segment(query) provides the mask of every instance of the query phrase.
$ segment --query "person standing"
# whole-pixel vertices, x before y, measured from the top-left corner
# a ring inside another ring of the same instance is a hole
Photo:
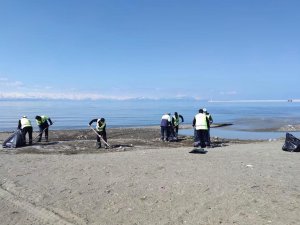
[[[32,135],[33,129],[31,123],[31,121],[26,117],[28,116],[24,116],[19,120],[18,125],[18,129],[21,129],[22,130],[22,134],[25,145],[26,143],[26,135],[28,132],[29,140],[29,145],[32,145]]]
[[[90,127],[92,123],[96,122],[96,131],[98,135],[97,136],[97,148],[101,148],[101,141],[99,135],[101,136],[106,143],[105,144],[105,150],[108,146],[106,145],[107,141],[106,128],[106,123],[104,118],[100,118],[102,119],[94,119],[89,122],[89,125]]]
[[[47,143],[48,141],[49,126],[48,122],[48,120],[51,126],[53,123],[49,117],[44,115],[40,116],[38,115],[36,117],[35,116],[36,122],[39,128],[39,133],[40,131],[38,138],[39,136],[38,142],[41,142],[43,132],[45,132],[45,139]]]
[[[207,117],[209,122],[208,123],[208,129],[206,135],[206,139],[205,141],[207,146],[210,146],[211,145],[210,136],[210,127],[213,122],[213,119],[211,115],[207,110],[206,108],[203,108],[203,113],[206,114]]]
[[[193,126],[195,129],[195,140],[194,147],[202,146],[201,147],[201,148],[205,148],[206,147],[205,138],[207,134],[208,128],[208,124],[209,122],[207,117],[206,114],[203,113],[203,109],[199,109],[199,113],[195,115],[194,119],[193,120]]]
[[[169,140],[170,132],[171,122],[171,118],[170,113],[166,113],[162,116],[161,121],[161,125],[160,123],[161,129],[161,140],[163,141],[167,141]]]
[[[180,121],[181,118],[181,122],[184,122],[184,120],[183,116],[179,114],[176,112],[175,112],[172,118],[172,128],[173,126],[172,132],[175,139],[176,141],[178,138],[178,133]]]

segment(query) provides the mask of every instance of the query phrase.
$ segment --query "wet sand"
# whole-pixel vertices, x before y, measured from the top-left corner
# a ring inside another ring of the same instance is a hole
[[[281,151],[284,140],[269,141],[244,141],[213,138],[214,148],[206,149],[206,154],[195,154],[189,153],[192,149],[193,141],[192,137],[180,136],[179,142],[160,142],[159,128],[152,127],[146,128],[108,129],[108,141],[112,149],[95,149],[95,134],[90,130],[50,131],[50,141],[15,149],[0,149],[0,209],[1,224],[39,225],[44,224],[122,224],[126,225],[139,224],[188,224],[192,225],[199,224],[300,224],[299,210],[300,206],[300,154]],[[0,133],[0,143],[8,137],[10,133]]]

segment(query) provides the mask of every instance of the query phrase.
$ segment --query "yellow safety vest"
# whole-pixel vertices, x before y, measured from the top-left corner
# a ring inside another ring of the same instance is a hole
[[[96,127],[97,131],[102,132],[104,129],[106,125],[105,121],[104,123],[100,122],[100,119],[98,119],[96,125]],[[99,126],[99,122],[101,125],[102,126]]]
[[[32,126],[30,120],[26,118],[22,118],[21,121],[21,127],[22,129],[26,127],[31,127]]]
[[[40,125],[44,123],[48,120],[48,117],[43,115],[41,116],[41,120],[36,120],[38,126],[39,125]]]
[[[180,117],[176,118],[176,116],[173,116],[174,120],[174,126],[178,126],[180,121],[179,118]]]
[[[201,113],[199,113],[195,116],[196,122],[195,126],[196,130],[208,130],[207,118],[205,114]]]

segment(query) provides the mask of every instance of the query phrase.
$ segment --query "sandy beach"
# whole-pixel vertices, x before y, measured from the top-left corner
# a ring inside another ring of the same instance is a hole
[[[300,206],[300,154],[281,151],[284,140],[268,141],[244,141],[213,138],[214,148],[208,148],[206,154],[195,154],[189,153],[193,148],[193,138],[181,135],[178,142],[160,142],[159,128],[151,127],[149,128],[132,128],[108,129],[108,141],[112,149],[95,149],[95,134],[90,130],[50,131],[50,141],[15,149],[4,149],[0,146],[0,216],[2,225],[82,224],[97,225],[140,225],[209,224],[300,224],[299,210]],[[0,143],[8,137],[9,133],[1,132]]]

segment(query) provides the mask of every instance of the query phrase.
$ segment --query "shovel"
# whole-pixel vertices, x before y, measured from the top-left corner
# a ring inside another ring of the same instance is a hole
[[[92,128],[90,124],[89,126],[97,135],[109,148],[111,147],[102,137],[101,135],[97,133],[97,132],[93,127]]]
[[[34,141],[41,135],[42,135],[43,132],[53,124],[53,123],[50,125],[49,125],[46,127],[40,132],[39,133],[36,137],[34,137],[32,141]]]

